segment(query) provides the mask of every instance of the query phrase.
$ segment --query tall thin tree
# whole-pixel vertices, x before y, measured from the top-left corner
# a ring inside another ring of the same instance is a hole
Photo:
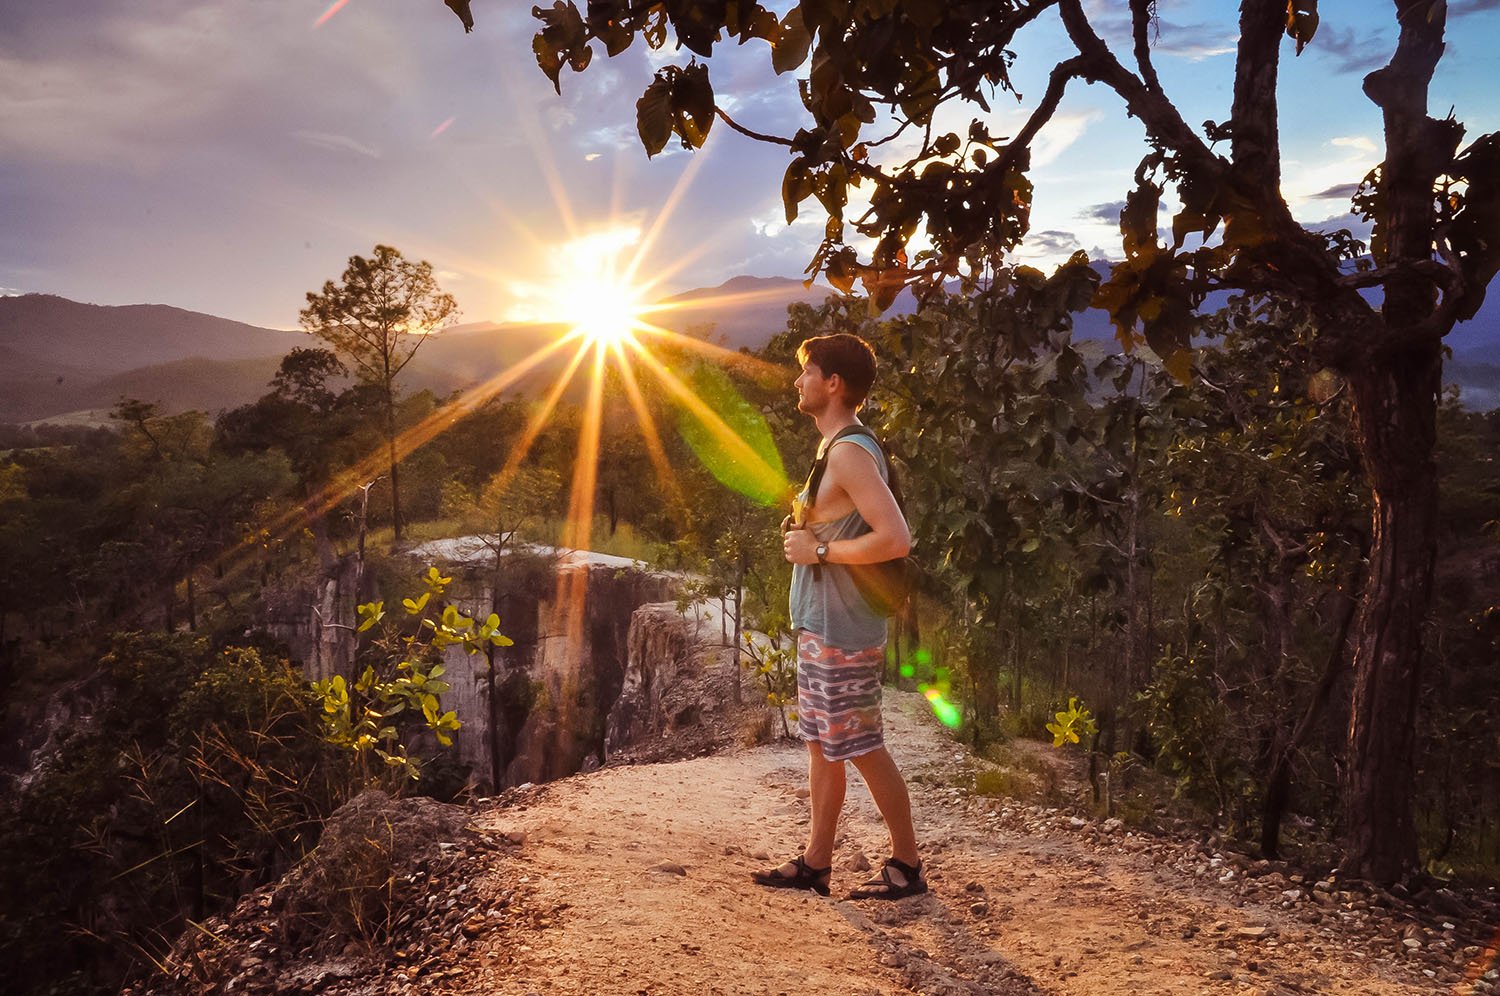
[[[454,297],[441,291],[428,261],[409,262],[396,248],[377,244],[372,257],[351,256],[339,284],[327,280],[321,291],[307,293],[307,307],[299,314],[302,327],[349,361],[357,377],[380,391],[389,464],[392,521],[395,540],[401,540],[404,526],[400,508],[395,409],[396,393],[395,380],[429,337],[451,323],[459,313]]]

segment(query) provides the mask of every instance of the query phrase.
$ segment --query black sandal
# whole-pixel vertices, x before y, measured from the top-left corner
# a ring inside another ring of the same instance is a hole
[[[910,896],[926,893],[929,887],[921,874],[923,865],[920,861],[913,867],[893,857],[886,860],[879,876],[866,882],[848,895],[850,900],[871,899],[898,900]],[[904,876],[905,882],[899,885],[891,878],[890,871],[893,867]]]
[[[782,871],[780,866],[764,871],[753,872],[751,877],[756,884],[773,888],[802,889],[810,889],[823,896],[831,895],[828,880],[832,866],[819,869],[808,865],[803,854],[789,860],[797,868],[794,874],[788,874]]]

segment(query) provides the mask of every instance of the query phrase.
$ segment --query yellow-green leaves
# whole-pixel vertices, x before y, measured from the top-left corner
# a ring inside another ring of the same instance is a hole
[[[433,618],[427,616],[454,580],[432,566],[420,579],[427,590],[417,597],[402,599],[405,616],[400,624],[386,618],[383,601],[358,606],[359,632],[375,632],[363,653],[365,663],[352,687],[342,674],[310,685],[320,704],[323,740],[359,757],[363,771],[370,755],[380,759],[383,769],[414,779],[420,774],[420,758],[410,756],[401,739],[420,727],[429,730],[444,747],[452,744],[451,733],[462,726],[454,711],[443,711],[440,696],[450,691],[441,654],[446,647],[458,646],[471,656],[490,646],[510,646],[513,642],[499,631],[500,617],[492,612],[480,624],[449,603]]]
[[[1081,736],[1097,734],[1097,725],[1090,711],[1080,705],[1077,697],[1070,697],[1066,710],[1055,712],[1055,722],[1046,724],[1046,728],[1054,737],[1054,747],[1061,747],[1069,743],[1076,744],[1081,742]]]
[[[381,621],[385,616],[383,602],[378,602],[361,604],[357,608],[358,615],[362,620],[358,627],[357,632],[363,633],[369,630]]]

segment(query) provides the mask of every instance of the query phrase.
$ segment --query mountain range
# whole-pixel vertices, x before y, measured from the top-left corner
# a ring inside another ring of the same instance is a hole
[[[265,393],[282,357],[293,348],[317,343],[302,333],[268,329],[164,305],[98,306],[40,294],[0,297],[0,423],[99,417],[125,396],[155,402],[166,412],[196,409],[214,412],[252,401]],[[648,320],[673,331],[704,338],[730,349],[759,348],[784,327],[787,307],[794,302],[821,303],[832,291],[791,278],[738,276],[716,287],[691,290],[663,300]],[[402,376],[407,390],[429,388],[441,394],[484,381],[556,340],[562,326],[484,322],[455,327],[431,338]],[[1448,339],[1453,354],[1445,368],[1445,381],[1460,385],[1466,406],[1483,410],[1500,406],[1500,295],[1492,294],[1475,319],[1458,327]],[[1074,338],[1109,343],[1114,329],[1103,311],[1092,309],[1076,316]],[[512,388],[527,392],[550,380],[563,365],[562,358],[543,365]],[[897,301],[893,313],[908,313],[915,307],[909,296]]]

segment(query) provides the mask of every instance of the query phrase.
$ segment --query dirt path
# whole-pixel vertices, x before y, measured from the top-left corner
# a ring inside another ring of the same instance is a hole
[[[1350,947],[1336,907],[1325,917],[1305,894],[1303,903],[1220,873],[1232,868],[1181,844],[1101,829],[1058,813],[997,804],[950,787],[967,757],[933,722],[920,696],[887,692],[887,722],[892,751],[909,778],[933,891],[895,904],[837,898],[868,875],[861,868],[886,854],[884,829],[864,786],[852,776],[835,866],[833,898],[759,888],[748,882],[749,871],[798,851],[807,823],[802,749],[791,745],[764,747],[668,764],[605,769],[545,786],[527,806],[484,811],[479,828],[524,840],[507,877],[528,912],[524,928],[480,933],[465,952],[462,972],[426,981],[429,991],[462,994],[809,994],[1254,993],[1407,994],[1447,992],[1458,974],[1404,957],[1399,937],[1390,950]]]

